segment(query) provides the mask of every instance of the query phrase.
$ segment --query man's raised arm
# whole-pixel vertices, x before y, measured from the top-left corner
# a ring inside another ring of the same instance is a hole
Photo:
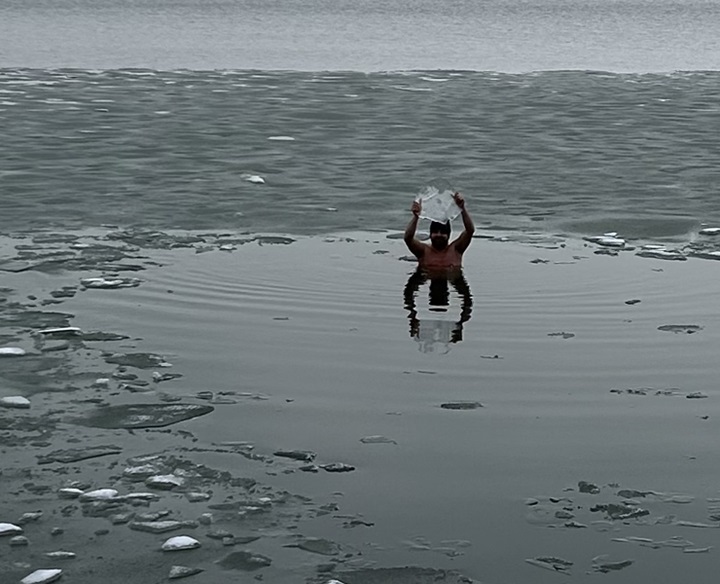
[[[461,255],[465,251],[472,241],[472,236],[475,230],[474,223],[467,210],[465,205],[465,201],[462,195],[458,192],[453,195],[453,197],[456,203],[461,210],[461,214],[464,230],[457,238],[454,243],[456,249]]]
[[[413,201],[411,209],[412,213],[412,217],[406,228],[404,235],[404,240],[408,248],[416,257],[420,258],[423,254],[426,246],[415,237],[421,209],[421,203],[418,201]]]

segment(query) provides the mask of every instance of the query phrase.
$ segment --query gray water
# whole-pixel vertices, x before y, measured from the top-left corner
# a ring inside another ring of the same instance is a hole
[[[300,2],[0,1],[0,335],[3,345],[22,347],[28,355],[2,361],[0,396],[22,394],[33,402],[27,413],[2,413],[3,492],[0,522],[42,508],[46,518],[27,529],[31,544],[1,557],[0,577],[20,581],[55,545],[49,525],[67,527],[65,546],[84,541],[65,576],[79,582],[158,582],[168,573],[157,560],[159,541],[112,524],[106,536],[90,537],[106,520],[65,515],[55,490],[75,477],[97,487],[133,488],[116,478],[128,456],[166,448],[172,453],[194,444],[201,462],[239,473],[238,463],[212,451],[217,444],[247,440],[261,458],[254,470],[261,481],[339,509],[300,523],[298,533],[326,537],[344,546],[340,566],[422,566],[455,569],[484,582],[556,582],[559,575],[525,561],[548,555],[574,561],[573,580],[594,581],[598,555],[635,563],[611,576],[614,582],[716,581],[717,532],[682,523],[715,524],[718,476],[716,259],[713,235],[698,235],[700,226],[717,226],[720,8],[716,2]],[[405,295],[414,267],[398,234],[405,227],[414,193],[436,179],[463,191],[481,234],[465,256],[464,272],[474,303],[468,315],[454,292],[444,313],[429,305],[427,284],[415,291],[412,311]],[[209,416],[181,423],[163,434],[92,431],[65,422],[104,403],[208,402],[200,393],[229,397]],[[295,528],[285,516],[251,547],[274,558],[266,580],[297,583],[328,561],[287,550]],[[35,457],[65,445],[108,444],[124,449],[118,461],[79,463],[55,474],[37,469]],[[117,374],[114,352],[160,354],[181,377],[155,384],[151,370],[139,370],[135,389],[114,378],[99,388],[92,381]],[[323,462],[342,461],[357,467],[348,474],[306,473],[271,456],[279,448],[313,449]],[[592,506],[622,500],[619,487],[653,491],[636,502],[651,513],[638,519],[609,521]],[[43,342],[37,329],[57,325],[118,334],[124,341]],[[215,562],[227,552],[209,540],[204,526],[197,529],[205,555],[178,560],[207,569],[207,582],[224,582]],[[684,249],[683,262],[635,256],[640,242],[662,242]],[[577,238],[615,230],[630,243],[623,251],[601,249]],[[50,426],[47,443],[17,429],[21,415],[31,428]],[[450,401],[482,402],[483,408],[459,412],[440,407]],[[97,275],[122,284],[99,290],[86,282]],[[598,495],[577,492],[584,479],[598,484]],[[388,436],[389,443],[365,444],[362,436]],[[373,523],[347,529],[348,516]],[[29,476],[50,490],[36,496]],[[583,528],[564,523],[569,509]],[[677,544],[703,551],[684,555]],[[194,505],[188,519],[207,509]]]
[[[363,229],[403,229],[412,197],[428,181],[442,177],[464,193],[480,227],[492,230],[535,230],[591,235],[613,228],[628,237],[685,238],[704,222],[720,222],[716,203],[720,174],[717,165],[720,74],[713,72],[662,74],[612,74],[575,71],[511,74],[471,72],[339,73],[126,70],[106,71],[5,69],[0,72],[0,122],[4,131],[0,149],[0,229],[6,231],[94,227],[104,224],[150,228],[211,229],[307,234]],[[247,181],[250,176],[261,176],[265,184]]]

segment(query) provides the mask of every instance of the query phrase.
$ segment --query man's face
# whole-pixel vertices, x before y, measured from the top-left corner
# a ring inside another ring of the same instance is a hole
[[[441,231],[431,231],[430,236],[431,244],[433,248],[440,251],[444,249],[448,246],[449,238],[448,234]]]

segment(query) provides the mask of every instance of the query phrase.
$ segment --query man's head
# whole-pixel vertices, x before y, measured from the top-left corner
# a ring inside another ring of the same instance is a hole
[[[433,221],[432,220],[429,231],[431,244],[436,250],[443,250],[448,246],[451,230],[451,226],[449,221],[444,223]]]

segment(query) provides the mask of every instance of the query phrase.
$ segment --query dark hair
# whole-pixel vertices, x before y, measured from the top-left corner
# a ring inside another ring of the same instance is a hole
[[[429,233],[439,232],[447,234],[449,236],[451,232],[451,225],[449,221],[443,223],[435,221],[432,221],[430,226]]]

